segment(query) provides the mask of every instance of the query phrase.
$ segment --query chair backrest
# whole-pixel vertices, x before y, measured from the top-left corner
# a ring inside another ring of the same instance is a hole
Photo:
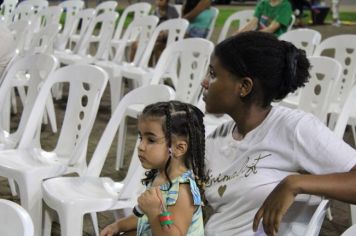
[[[351,226],[346,230],[346,231],[341,234],[341,236],[355,236],[356,234],[356,224],[355,224]]]
[[[53,52],[53,44],[59,30],[60,30],[61,26],[58,22],[56,23],[52,22],[54,23],[48,23],[45,27],[41,28],[39,32],[35,33],[31,41],[30,48],[26,53],[49,53],[49,54]]]
[[[292,13],[291,18],[288,28],[287,29],[287,31],[293,30],[292,29],[296,20],[296,18],[294,14],[293,15]]]
[[[127,46],[133,38],[137,43],[137,49],[135,55],[133,59],[134,62],[138,63],[141,58],[148,43],[158,23],[159,18],[153,15],[150,15],[137,18],[130,23],[123,36],[121,42],[116,50],[113,60],[114,61],[120,64],[124,60],[125,50]]]
[[[25,20],[30,22],[32,19],[33,11],[34,9],[32,5],[30,4],[19,4],[14,10],[12,13],[11,17],[11,21],[14,22],[18,20]]]
[[[322,55],[329,56],[337,60],[342,66],[342,77],[338,84],[335,85],[335,92],[332,96],[334,101],[342,103],[345,101],[346,97],[355,81],[356,71],[356,35],[337,35],[324,40],[316,47],[314,55],[318,56]]]
[[[151,84],[159,84],[163,79],[167,78],[171,79],[176,91],[176,95],[175,99],[184,102],[195,104],[198,102],[198,96],[200,89],[200,84],[206,74],[211,56],[214,46],[212,42],[208,40],[200,38],[189,38],[170,44],[163,52],[154,70],[151,82]]]
[[[189,23],[186,19],[178,18],[176,19],[170,19],[163,22],[159,25],[157,27],[153,33],[147,45],[144,49],[144,52],[142,58],[139,63],[138,63],[134,61],[133,64],[137,63],[141,68],[147,68],[149,63],[150,58],[154,49],[157,39],[162,32],[166,33],[167,37],[166,47],[167,46],[175,41],[179,41],[183,39],[187,30]]]
[[[146,105],[157,102],[162,101],[166,101],[170,100],[174,98],[174,91],[168,87],[164,85],[149,85],[141,87],[135,89],[126,94],[120,101],[113,114],[101,137],[99,142],[95,150],[85,175],[90,176],[98,177],[102,169],[106,158],[113,140],[117,132],[119,126],[121,122],[125,116],[125,112],[128,106],[135,104],[141,104]]]
[[[219,14],[219,9],[215,7],[211,7],[211,9],[213,12],[213,17],[210,24],[208,33],[206,39],[210,40],[213,33],[213,32],[215,25],[217,19]]]
[[[39,17],[41,17],[41,28],[46,26],[47,24],[56,23],[60,23],[60,18],[64,9],[59,6],[51,6],[49,7],[44,9],[39,13]]]
[[[111,11],[105,12],[95,16],[91,21],[85,33],[76,46],[74,50],[77,54],[85,56],[88,53],[90,45],[93,43],[98,43],[96,52],[94,56],[97,59],[102,59],[105,55],[106,50],[109,48],[109,44],[112,37],[113,32],[115,25],[116,20],[118,16],[118,13]],[[97,34],[98,41],[93,41],[91,37],[96,34]]]
[[[237,21],[239,22],[238,29],[239,31],[243,27],[253,18],[254,14],[254,10],[242,10],[237,12],[236,12],[228,17],[224,24],[222,29],[219,35],[218,42],[217,40],[218,43],[224,40],[227,36],[230,28],[233,22]]]
[[[25,46],[26,38],[27,37],[28,37],[27,33],[30,27],[30,22],[26,20],[20,20],[13,22],[8,25],[8,29],[13,33],[15,39],[16,51],[19,55],[20,54],[23,52]]]
[[[304,111],[312,113],[317,117],[323,122],[325,122],[332,93],[334,86],[338,81],[341,75],[342,69],[340,63],[335,60],[331,58],[325,57],[310,57],[309,60],[312,66],[310,73],[311,77],[305,87],[301,89],[300,94],[300,99],[298,108]]]
[[[64,50],[67,43],[70,35],[73,31],[74,29],[73,28],[75,20],[78,16],[78,13],[82,10],[84,6],[84,2],[79,0],[74,1],[72,0],[66,0],[68,1],[61,2],[58,6],[62,8],[62,10],[66,12],[64,24],[64,26],[59,34],[55,43],[55,48],[59,50]]]
[[[0,122],[0,140],[5,146],[5,148],[13,148],[17,147],[19,141],[22,136],[35,102],[38,92],[38,90],[41,85],[47,78],[58,66],[58,62],[54,56],[42,54],[32,54],[16,60],[7,71],[3,82],[0,88],[0,100],[3,101],[0,105],[1,117],[2,122]],[[26,99],[24,103],[20,121],[16,130],[7,135],[2,135],[10,132],[8,127],[4,127],[7,122],[10,118],[10,96],[12,88],[17,87],[21,87],[23,86],[27,87],[27,92]]]
[[[33,7],[32,10],[31,20],[31,24],[33,31],[34,32],[35,32],[39,31],[41,23],[41,19],[42,20],[39,13],[43,10],[47,8],[49,4],[48,1],[44,0],[27,0],[19,3],[18,7],[22,5],[28,5]]]
[[[0,199],[0,235],[23,236],[34,236],[34,226],[31,218],[29,214],[23,207],[18,204],[8,200]]]
[[[94,9],[88,8],[80,11],[79,12],[74,20],[72,27],[69,32],[69,38],[72,36],[78,36],[78,38],[82,38],[86,32],[87,29],[90,24],[90,23],[95,16],[96,15],[96,11]],[[76,47],[78,43],[79,42],[77,42]]]
[[[137,18],[138,17],[147,16],[149,13],[151,9],[151,4],[150,4],[146,2],[138,2],[140,3],[135,3],[130,5],[126,7],[120,17],[118,24],[117,24],[113,38],[114,39],[119,39],[123,36],[122,35],[123,28],[128,16],[129,15],[133,14],[133,20]]]
[[[104,1],[100,3],[100,4],[96,6],[95,10],[97,15],[108,12],[115,12],[117,6],[117,2],[116,1],[112,1],[110,0],[108,1]]]
[[[343,139],[344,134],[348,121],[349,118],[352,113],[353,115],[356,110],[355,111],[356,91],[356,86],[354,85],[351,90],[344,102],[341,110],[338,117],[335,127],[333,131],[340,139]]]
[[[25,5],[31,5],[34,9],[34,13],[36,14],[40,12],[42,10],[48,7],[49,5],[48,1],[46,0],[25,0],[27,1],[23,1],[18,4],[18,6]]]
[[[182,17],[182,9],[183,5],[181,4],[174,4],[174,6],[176,10],[178,13],[179,17]]]
[[[280,40],[288,41],[289,42],[296,46],[297,48],[305,50],[307,56],[312,56],[317,45],[319,45],[321,41],[321,35],[318,31],[311,29],[303,28],[305,29],[297,29],[286,32],[279,37]]]
[[[4,0],[0,7],[0,15],[2,15],[2,18],[3,16],[6,23],[10,22],[11,17],[12,13],[16,7],[18,0]]]
[[[42,118],[47,99],[51,94],[51,88],[58,83],[67,83],[69,88],[68,97],[65,113],[61,129],[54,152],[60,158],[70,166],[74,167],[85,162],[86,150],[90,132],[92,128],[100,102],[100,100],[106,86],[108,79],[107,73],[100,68],[92,65],[71,65],[59,69],[53,72],[43,84],[38,94],[34,105],[29,117],[29,121],[26,126],[18,148],[23,149],[38,147],[40,135],[36,135],[36,129],[41,123]]]
[[[307,236],[318,236],[323,222],[329,205],[329,200],[322,200],[317,208],[309,222],[308,226],[306,230],[302,235]]]

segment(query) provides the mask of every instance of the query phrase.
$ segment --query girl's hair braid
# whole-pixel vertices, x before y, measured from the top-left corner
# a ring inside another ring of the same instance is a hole
[[[168,160],[165,167],[165,174],[169,182],[169,189],[171,188],[172,184],[171,180],[168,174],[168,168],[171,161],[172,155],[172,148],[171,150],[172,142],[171,125],[171,118],[170,103],[167,103],[166,110],[165,108],[166,124],[166,135],[167,145],[169,149],[169,155]]]

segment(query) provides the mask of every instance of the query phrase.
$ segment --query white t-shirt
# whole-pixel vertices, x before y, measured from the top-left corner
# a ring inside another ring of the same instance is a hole
[[[205,226],[205,232],[207,236],[237,236],[264,235],[261,223],[257,233],[252,232],[252,223],[255,214],[269,194],[286,176],[300,172],[308,172],[314,174],[323,174],[349,171],[356,163],[356,151],[347,144],[338,138],[323,124],[315,117],[310,114],[280,106],[273,108],[264,121],[257,127],[248,133],[241,141],[237,141],[232,138],[232,132],[235,125],[234,121],[228,122],[219,127],[207,137],[206,146],[206,164],[208,180],[206,184],[206,197],[214,212]],[[312,214],[320,198],[306,195],[299,195],[296,200],[283,219],[283,222],[279,231],[279,235],[293,235],[293,227],[306,226],[305,218]],[[289,224],[293,222],[297,225]]]

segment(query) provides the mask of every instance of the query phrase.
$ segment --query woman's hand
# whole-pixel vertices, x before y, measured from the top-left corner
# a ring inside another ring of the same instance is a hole
[[[118,222],[115,222],[107,226],[100,232],[100,236],[113,236],[120,232],[119,227],[117,223]]]
[[[138,204],[140,208],[147,216],[154,215],[159,215],[161,212],[161,207],[163,203],[162,198],[162,196],[159,187],[155,187],[147,190],[143,193],[141,195],[138,199]]]
[[[265,233],[270,236],[273,236],[277,234],[282,218],[285,214],[294,201],[295,197],[297,194],[297,189],[294,183],[293,176],[289,176],[276,186],[275,188],[269,195],[264,202],[261,208],[257,212],[254,219],[253,226],[253,230],[257,231],[259,223],[262,217],[262,222]]]

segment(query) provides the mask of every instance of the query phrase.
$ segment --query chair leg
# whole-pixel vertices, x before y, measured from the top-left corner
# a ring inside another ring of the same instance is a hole
[[[8,181],[10,188],[10,189],[12,196],[17,196],[16,185],[14,180],[10,178],[9,177]]]
[[[356,205],[350,205],[351,215],[351,221],[352,225],[355,224],[356,224]]]
[[[356,126],[355,125],[351,125],[352,132],[354,140],[354,144],[356,145],[356,130],[355,132]]]
[[[126,123],[127,125],[126,119],[127,118],[123,119],[119,127],[118,134],[117,155],[116,153],[116,170],[118,170],[123,166],[124,158],[126,133],[127,130]]]
[[[54,217],[55,213],[54,210],[50,209],[48,206],[44,205],[43,208],[43,229],[42,236],[49,236],[51,235],[52,223],[54,221]]]
[[[53,133],[57,133],[57,127],[55,111],[52,97],[50,97],[47,99],[46,106],[46,111],[48,115],[49,121],[51,125],[52,131]]]
[[[58,209],[57,211],[59,218],[61,232],[61,236],[71,236],[82,235],[83,227],[83,214],[78,213],[78,209],[74,208],[70,209],[70,207],[65,209],[60,210]]]
[[[22,178],[19,180],[15,180],[18,184],[19,188],[21,205],[27,210],[31,217],[34,225],[34,235],[42,235],[42,194],[41,185],[42,179],[37,179],[26,176],[26,178]]]
[[[96,212],[92,212],[91,214],[90,212],[92,223],[93,229],[95,233],[96,236],[100,236],[99,235],[98,220]]]

